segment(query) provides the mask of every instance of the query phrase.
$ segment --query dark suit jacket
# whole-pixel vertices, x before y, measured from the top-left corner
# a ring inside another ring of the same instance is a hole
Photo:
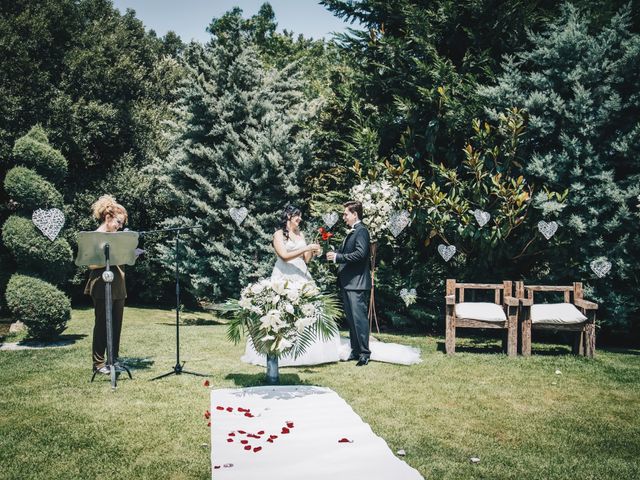
[[[341,287],[346,290],[371,290],[370,252],[370,236],[364,224],[361,222],[355,225],[353,232],[348,235],[336,255],[336,262],[338,265],[338,279]]]

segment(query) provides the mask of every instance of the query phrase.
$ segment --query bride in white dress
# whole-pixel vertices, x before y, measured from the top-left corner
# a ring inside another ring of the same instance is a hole
[[[287,205],[282,213],[280,227],[273,235],[273,244],[277,257],[271,278],[305,283],[313,280],[308,271],[307,263],[317,254],[321,254],[322,250],[319,244],[307,244],[303,235],[299,230],[299,225],[302,219],[301,210],[291,205]],[[336,335],[326,340],[318,338],[306,349],[304,353],[296,358],[289,354],[279,358],[278,363],[281,367],[292,366],[313,365],[347,360],[351,352],[349,339]],[[419,349],[396,344],[379,342],[372,338],[370,344],[371,360],[408,365],[421,362]],[[262,366],[266,366],[266,355],[257,353],[249,337],[246,345],[245,354],[240,358],[243,362]]]

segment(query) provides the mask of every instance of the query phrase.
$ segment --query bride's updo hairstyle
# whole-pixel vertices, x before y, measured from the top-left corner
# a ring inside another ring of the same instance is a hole
[[[107,215],[114,217],[121,214],[124,218],[124,223],[126,223],[128,219],[128,215],[126,209],[116,201],[114,197],[110,195],[103,195],[91,206],[92,212],[95,219],[102,223],[105,221]]]
[[[280,216],[280,219],[278,225],[278,229],[282,229],[284,236],[288,241],[289,238],[289,231],[287,227],[287,222],[293,217],[297,216],[301,216],[302,213],[300,209],[293,205],[289,204],[285,206],[285,207]]]

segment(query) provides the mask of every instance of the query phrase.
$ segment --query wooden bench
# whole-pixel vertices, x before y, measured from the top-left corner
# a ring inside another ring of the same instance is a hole
[[[446,353],[450,355],[455,353],[456,328],[499,329],[505,331],[507,337],[503,339],[503,350],[510,356],[515,356],[517,352],[517,335],[519,300],[512,296],[512,281],[505,281],[501,284],[457,283],[455,279],[447,279],[445,300],[446,306],[446,334],[445,347]],[[493,303],[487,302],[465,302],[465,295],[468,290],[494,290]]]
[[[595,328],[596,312],[598,305],[583,298],[583,287],[581,281],[569,286],[526,285],[522,282],[515,282],[515,294],[521,303],[519,352],[525,356],[531,355],[531,340],[532,330],[563,331],[576,332],[572,348],[573,354],[595,357]],[[554,292],[563,294],[564,303],[546,304],[536,302],[535,292],[542,293]],[[571,317],[573,306],[584,318],[562,318],[565,312]],[[541,304],[545,306],[545,311],[540,311]]]

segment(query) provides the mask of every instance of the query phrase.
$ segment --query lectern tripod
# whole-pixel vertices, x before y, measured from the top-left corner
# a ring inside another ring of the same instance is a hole
[[[113,337],[112,302],[112,283],[115,277],[111,269],[111,264],[120,265],[124,264],[133,265],[135,261],[135,251],[138,241],[138,234],[134,232],[79,232],[78,237],[78,255],[75,261],[76,265],[89,265],[105,267],[102,277],[105,287],[105,310],[107,337],[107,367],[110,371],[111,386],[114,391],[117,386],[117,373],[124,371],[132,378],[130,370],[124,365],[116,363],[114,358]],[[97,371],[95,371],[91,379],[92,383],[95,378]]]

